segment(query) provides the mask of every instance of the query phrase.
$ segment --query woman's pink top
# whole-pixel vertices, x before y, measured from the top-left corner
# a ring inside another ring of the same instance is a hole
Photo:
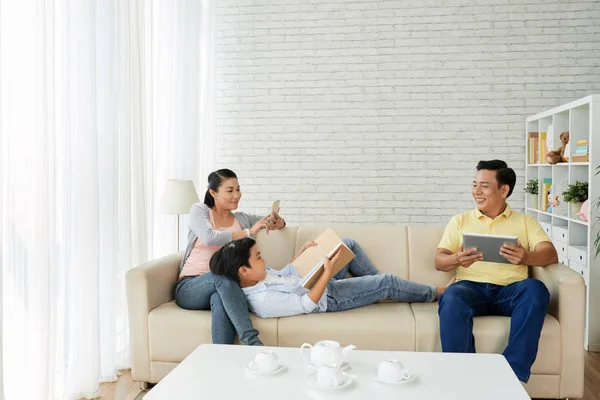
[[[210,271],[209,264],[212,255],[218,251],[223,246],[208,246],[201,242],[200,239],[196,239],[194,246],[181,271],[179,278],[186,276],[196,276],[204,274]],[[229,227],[223,228],[219,227],[215,227],[215,225],[212,211],[210,211],[210,222],[213,228],[218,231],[224,231],[237,232],[243,230],[238,220],[234,217],[234,223]]]

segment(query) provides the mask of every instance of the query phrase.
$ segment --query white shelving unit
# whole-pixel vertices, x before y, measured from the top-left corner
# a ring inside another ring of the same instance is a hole
[[[591,351],[600,351],[600,254],[597,258],[594,242],[598,234],[599,224],[594,223],[600,218],[600,214],[595,205],[600,197],[600,175],[596,175],[596,169],[600,164],[600,148],[594,149],[595,144],[600,146],[600,95],[592,95],[530,117],[526,119],[526,157],[525,177],[527,182],[532,179],[538,179],[538,201],[537,208],[532,206],[526,197],[526,213],[535,217],[546,231],[554,243],[559,255],[559,261],[582,275],[586,283],[586,324],[585,347]],[[566,130],[570,132],[569,149],[569,162],[552,165],[541,159],[541,145],[535,150],[538,155],[538,163],[530,164],[530,149],[529,132],[547,132],[552,124],[553,148],[547,150],[555,150],[561,146],[559,135]],[[590,201],[590,214],[588,222],[581,221],[576,215],[571,215],[570,205],[563,200],[562,192],[568,185],[577,182],[588,182],[588,197]],[[543,198],[543,178],[552,178],[552,194],[559,196],[560,206],[553,208],[550,213],[542,210]],[[589,162],[572,162],[578,140],[587,140],[589,148]]]

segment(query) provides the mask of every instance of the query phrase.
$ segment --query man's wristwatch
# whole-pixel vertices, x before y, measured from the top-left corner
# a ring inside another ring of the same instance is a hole
[[[247,228],[243,230],[247,233],[246,234],[247,238],[250,238],[251,237],[251,233],[249,228]]]

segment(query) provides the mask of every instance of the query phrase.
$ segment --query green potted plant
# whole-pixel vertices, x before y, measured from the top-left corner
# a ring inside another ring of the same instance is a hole
[[[538,209],[538,193],[539,187],[538,180],[536,179],[528,180],[525,190],[528,195],[529,200],[530,208],[537,209]]]
[[[582,203],[588,199],[588,182],[583,182],[577,181],[573,184],[570,184],[562,193],[564,201],[565,201],[571,204],[571,217],[573,218],[579,211],[581,207]]]

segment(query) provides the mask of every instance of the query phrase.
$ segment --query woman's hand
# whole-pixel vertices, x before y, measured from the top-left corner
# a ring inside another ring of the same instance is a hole
[[[281,218],[277,212],[272,212],[270,216],[268,217],[267,222],[268,220],[270,230],[276,230],[281,229],[285,226],[285,222],[283,218]]]
[[[250,231],[251,235],[255,236],[261,229],[265,229],[267,234],[271,228],[270,229],[270,225],[268,222],[269,215],[267,215],[255,223],[250,229]]]

